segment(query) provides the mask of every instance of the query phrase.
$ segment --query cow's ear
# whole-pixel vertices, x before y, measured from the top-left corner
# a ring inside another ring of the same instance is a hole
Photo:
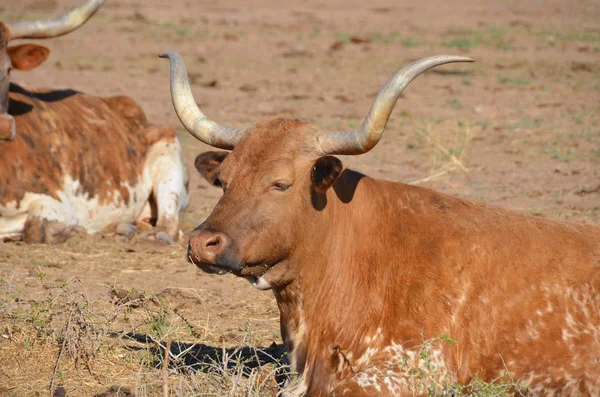
[[[312,180],[312,185],[315,190],[323,193],[332,186],[342,172],[343,168],[342,162],[338,158],[331,156],[325,156],[318,159],[313,166],[311,178]]]
[[[12,65],[16,69],[24,71],[30,70],[35,68],[45,61],[48,57],[50,52],[48,48],[39,45],[31,44],[24,44],[22,45],[8,47],[7,51],[9,55]]]
[[[221,163],[222,163],[228,154],[228,152],[222,151],[209,151],[201,154],[196,157],[195,162],[195,166],[199,173],[211,184],[218,187],[221,187],[221,183],[218,177],[219,175]]]

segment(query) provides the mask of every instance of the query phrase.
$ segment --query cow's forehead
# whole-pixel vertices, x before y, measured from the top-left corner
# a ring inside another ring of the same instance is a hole
[[[316,148],[316,138],[318,134],[318,130],[310,124],[298,120],[278,118],[261,122],[250,128],[223,165],[225,173],[228,168],[247,167],[255,167],[259,168],[263,165],[272,164],[297,163],[302,158],[319,157]]]
[[[263,147],[272,145],[288,147],[291,151],[296,148],[303,150],[308,143],[313,148],[315,148],[314,144],[318,132],[316,128],[310,124],[296,119],[275,118],[257,123],[254,127],[250,128],[240,144],[245,145],[256,145],[260,144]]]

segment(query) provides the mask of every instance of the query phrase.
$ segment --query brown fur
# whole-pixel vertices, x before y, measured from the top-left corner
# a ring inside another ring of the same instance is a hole
[[[126,204],[129,200],[129,192],[120,183],[136,184],[140,176],[146,149],[160,139],[175,139],[174,129],[148,125],[142,109],[129,97],[98,98],[71,90],[29,90],[11,83],[9,113],[15,116],[18,134],[14,142],[0,147],[0,161],[3,171],[0,175],[0,203],[5,205],[13,201],[18,204],[27,192],[46,194],[55,197],[65,175],[69,175],[81,183],[80,193],[99,198],[99,204],[112,199],[117,190]]]
[[[286,342],[294,369],[300,373],[309,396],[343,395],[411,395],[425,392],[403,386],[408,379],[384,348],[399,345],[405,352],[418,348],[422,342],[442,334],[455,339],[455,343],[436,343],[447,372],[465,385],[476,376],[489,382],[507,371],[513,379],[524,382],[540,394],[595,395],[600,391],[600,227],[551,221],[492,207],[445,195],[425,188],[377,180],[346,169],[324,194],[311,183],[311,172],[320,160],[314,146],[317,130],[299,121],[273,120],[253,127],[223,162],[219,177],[228,188],[208,219],[197,229],[225,234],[232,243],[215,262],[207,262],[194,233],[190,236],[190,256],[202,269],[222,268],[224,259],[238,276],[263,277],[273,290],[281,313],[282,338]],[[400,388],[393,392],[379,379],[382,390],[361,383],[360,375],[390,368]],[[294,183],[286,192],[272,190],[271,183],[280,178]],[[233,256],[238,268],[231,266]]]

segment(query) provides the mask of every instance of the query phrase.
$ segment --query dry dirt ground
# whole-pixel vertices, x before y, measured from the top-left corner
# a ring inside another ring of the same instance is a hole
[[[341,158],[346,165],[375,177],[401,182],[413,182],[451,194],[543,217],[600,224],[600,2],[593,0],[420,1],[412,3],[387,0],[376,1],[308,0],[274,1],[108,0],[95,17],[79,31],[57,39],[38,41],[52,50],[47,62],[32,72],[13,72],[13,80],[32,86],[66,86],[97,95],[129,94],[141,104],[152,122],[178,127],[191,177],[191,202],[183,214],[183,228],[186,235],[209,214],[221,192],[200,180],[192,166],[195,156],[208,148],[183,132],[170,103],[167,61],[157,58],[157,53],[176,49],[186,61],[197,102],[210,117],[230,126],[246,126],[266,117],[281,116],[308,120],[325,130],[353,129],[362,120],[379,88],[400,66],[418,58],[441,53],[469,55],[478,62],[441,67],[416,79],[399,101],[381,143],[367,155]],[[188,395],[207,390],[219,395],[234,386],[238,375],[223,372],[223,378],[201,378],[153,369],[162,356],[148,346],[158,347],[157,340],[194,343],[222,358],[222,347],[279,345],[278,312],[271,293],[254,290],[242,279],[203,274],[185,260],[186,238],[169,247],[139,241],[121,242],[110,236],[91,236],[52,246],[0,243],[0,395],[46,395],[52,384],[56,395],[83,396],[106,392],[113,384],[138,395],[162,395],[165,382],[173,395]],[[0,3],[0,20],[31,19],[58,15],[79,4],[80,0],[20,0]],[[255,373],[265,395],[274,392],[273,383],[265,373]],[[138,333],[136,341],[118,335],[120,331]]]

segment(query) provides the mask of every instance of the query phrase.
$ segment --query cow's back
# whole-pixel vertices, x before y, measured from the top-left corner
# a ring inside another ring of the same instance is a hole
[[[129,200],[129,189],[120,187],[137,185],[142,174],[143,160],[149,146],[158,140],[167,137],[174,138],[173,129],[147,126],[146,117],[143,111],[132,99],[125,97],[100,98],[70,90],[39,90],[33,91],[11,84],[9,113],[15,117],[18,133],[15,141],[0,147],[0,161],[3,171],[0,175],[0,196],[4,204],[14,202],[19,203],[26,193],[38,193],[56,197],[57,191],[64,187],[65,179],[73,181],[76,186],[70,186],[77,194],[97,197],[100,203],[112,198],[116,188],[125,202]]]

